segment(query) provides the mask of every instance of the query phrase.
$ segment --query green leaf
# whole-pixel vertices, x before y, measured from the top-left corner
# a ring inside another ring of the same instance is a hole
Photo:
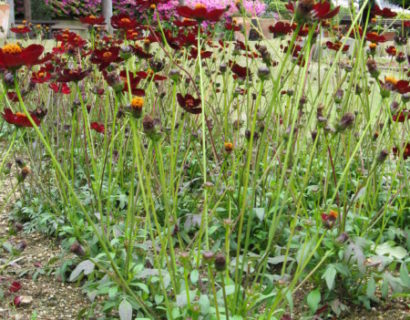
[[[198,270],[193,270],[190,275],[191,282],[194,284],[196,284],[197,283],[199,278],[199,274]]]
[[[315,290],[310,292],[307,298],[307,301],[308,305],[313,313],[317,311],[321,299],[321,295],[319,290],[317,289]]]
[[[82,272],[84,272],[84,275],[88,275],[92,273],[94,270],[95,265],[94,264],[93,262],[89,260],[85,260],[85,261],[80,262],[72,272],[70,276],[69,281],[72,282],[76,280],[79,277]]]
[[[366,294],[369,298],[373,299],[375,298],[374,294],[376,290],[376,284],[373,278],[370,278],[367,284]]]
[[[120,320],[132,320],[132,307],[130,303],[125,299],[120,303],[119,308],[119,310]]]
[[[329,265],[326,270],[322,277],[322,279],[325,279],[328,289],[331,290],[334,288],[335,279],[337,274],[337,271],[333,265]]]
[[[404,285],[404,286],[409,287],[410,287],[410,280],[409,271],[405,263],[403,262],[400,269],[400,278]]]
[[[209,313],[210,307],[210,303],[209,299],[207,295],[201,295],[199,301],[200,310],[201,314],[205,315]]]
[[[145,292],[145,293],[149,294],[149,291],[148,286],[142,283],[136,283],[135,285]]]
[[[265,214],[265,209],[263,208],[254,208],[254,210],[253,208],[254,212],[260,221],[262,222],[264,218]]]

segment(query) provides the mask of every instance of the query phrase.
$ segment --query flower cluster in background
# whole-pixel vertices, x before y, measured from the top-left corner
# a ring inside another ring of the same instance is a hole
[[[44,0],[47,7],[52,11],[53,15],[58,17],[71,16],[86,16],[92,14],[99,14],[101,10],[101,0]],[[229,17],[233,15],[238,14],[239,10],[235,0],[186,0],[185,4],[189,6],[194,6],[198,4],[203,4],[210,8],[228,8],[225,16]],[[248,15],[254,16],[258,16],[264,13],[266,9],[266,5],[263,0],[244,0],[243,5]],[[136,12],[135,5],[135,0],[113,0],[113,8],[115,13],[131,13]],[[179,4],[179,0],[170,0],[159,4],[158,5],[157,9],[160,14],[166,17],[174,16],[175,9]],[[23,8],[23,0],[16,0],[16,12],[19,13],[18,8]]]

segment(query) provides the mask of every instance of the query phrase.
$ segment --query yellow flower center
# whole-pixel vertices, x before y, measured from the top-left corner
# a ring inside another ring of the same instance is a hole
[[[39,78],[41,78],[45,77],[45,73],[43,72],[39,72],[38,75]]]
[[[370,49],[376,49],[377,48],[377,44],[375,43],[370,43],[369,46]]]
[[[141,109],[143,107],[144,103],[144,98],[140,97],[134,97],[131,102],[131,107],[135,109]]]
[[[385,76],[385,82],[388,83],[395,85],[396,85],[398,81],[395,77],[391,76]]]
[[[2,47],[2,49],[3,53],[10,54],[18,54],[22,52],[22,48],[17,44],[7,44]]]
[[[16,112],[16,114],[15,115],[19,117],[23,117],[26,118],[26,115],[25,114],[20,112]]]
[[[338,213],[336,211],[332,210],[330,210],[329,215],[329,217],[331,217],[335,219],[337,219],[338,215]]]
[[[225,141],[224,146],[226,152],[231,152],[233,149],[233,143],[231,142],[226,142]]]
[[[20,25],[16,28],[20,29],[24,29],[26,27],[24,25]]]
[[[110,52],[105,52],[103,55],[103,59],[107,60],[111,58],[112,57],[112,53]]]
[[[92,19],[96,19],[96,16],[92,15],[90,15],[89,18]]]
[[[205,5],[201,3],[197,3],[195,6],[195,9],[206,9],[206,6]]]
[[[150,8],[154,10],[156,9],[156,5],[155,4],[151,4]]]
[[[194,100],[191,98],[187,98],[185,102],[186,106],[191,108],[194,107]]]
[[[123,18],[119,21],[122,23],[130,23],[131,22],[129,18]]]

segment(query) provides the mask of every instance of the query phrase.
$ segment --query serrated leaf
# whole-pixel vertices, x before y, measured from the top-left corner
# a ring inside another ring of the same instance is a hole
[[[125,299],[120,303],[119,308],[119,312],[120,320],[132,320],[132,305]]]
[[[307,301],[308,305],[313,313],[317,311],[321,298],[320,290],[316,289],[315,290],[310,292],[307,298]]]
[[[92,273],[94,270],[95,266],[93,262],[89,260],[85,260],[85,261],[80,262],[72,272],[69,279],[70,282],[75,281],[83,271],[84,275],[88,275]]]

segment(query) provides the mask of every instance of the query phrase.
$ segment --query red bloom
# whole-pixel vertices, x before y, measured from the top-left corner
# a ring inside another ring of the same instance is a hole
[[[9,100],[13,102],[18,102],[19,100],[17,95],[16,92],[8,92],[7,95]]]
[[[182,96],[179,92],[177,95],[177,99],[180,106],[187,112],[193,114],[199,114],[202,112],[202,108],[200,107],[201,101],[201,99],[195,99],[192,95],[188,94],[184,96]]]
[[[327,41],[326,44],[326,46],[330,49],[335,51],[339,51],[341,49],[342,45],[342,43],[340,42],[336,42],[334,43],[330,41]],[[342,49],[342,52],[344,52],[348,51],[349,47],[349,45],[344,45]]]
[[[120,13],[122,14],[115,15],[111,17],[111,24],[113,28],[126,30],[133,29],[138,25],[137,21],[129,16],[129,15],[125,13]]]
[[[10,29],[13,33],[20,34],[25,34],[30,32],[31,31],[29,27],[25,25],[19,25],[19,26],[11,28]]]
[[[228,31],[240,31],[241,29],[242,28],[235,23],[233,22],[227,22],[225,25],[225,29]]]
[[[296,21],[302,22],[306,22],[309,20],[319,21],[332,18],[338,14],[340,9],[340,5],[332,10],[329,2],[319,2],[315,3],[314,0],[300,0],[296,9],[294,4],[290,1],[285,7],[292,13],[296,12]]]
[[[89,75],[90,71],[89,69],[85,70],[82,70],[81,68],[78,68],[74,69],[63,69],[57,80],[57,82],[61,82],[65,83],[73,81],[74,82],[78,82],[82,80],[87,76]]]
[[[244,79],[246,78],[248,69],[239,65],[236,63],[232,64],[231,65],[231,69],[234,74],[238,77],[242,79]],[[251,76],[249,72],[249,77]]]
[[[211,51],[207,51],[201,50],[200,55],[202,59],[206,59],[211,57],[212,56],[212,52]],[[196,59],[198,56],[198,50],[196,48],[192,48],[190,54],[190,59]]]
[[[406,119],[407,120],[410,120],[410,110],[401,110],[403,111],[396,113],[398,114],[393,115],[393,120],[396,122],[404,123]]]
[[[29,66],[39,64],[44,62],[44,59],[42,60],[39,59],[45,48],[41,45],[33,44],[25,48],[20,47],[18,44],[5,44],[0,50],[0,67],[8,69],[17,69],[24,65]]]
[[[109,66],[110,64],[114,62],[118,62],[122,61],[121,57],[119,55],[120,51],[120,47],[108,47],[110,48],[98,50],[100,49],[95,49],[93,53],[92,54],[90,61],[95,64],[99,64],[100,71],[101,70],[102,70]]]
[[[85,46],[87,42],[80,36],[77,34],[68,30],[64,30],[64,31],[56,35],[55,37],[57,41],[61,41],[61,42],[66,45],[64,46],[71,49],[79,49]]]
[[[55,83],[51,83],[49,86],[55,93],[59,93],[66,94],[66,95],[71,93],[71,91],[67,84],[65,83],[59,84]]]
[[[278,21],[274,26],[269,26],[269,30],[272,34],[273,32],[274,37],[283,36],[289,34],[294,30],[294,26],[291,24],[287,22]]]
[[[375,32],[370,32],[366,34],[366,40],[375,43],[379,43],[386,42],[387,40],[384,35],[379,35]]]
[[[403,158],[405,160],[410,157],[410,141],[403,146]],[[400,156],[402,153],[402,152],[398,147],[394,147],[393,149],[393,153],[397,156]]]
[[[33,72],[32,75],[31,82],[34,83],[44,83],[50,80],[51,76],[51,74],[42,68],[37,72]]]
[[[137,76],[142,79],[152,78],[154,82],[155,81],[162,81],[167,79],[167,77],[156,74],[151,70],[147,71],[149,72],[141,71],[136,73]]]
[[[132,94],[138,96],[145,96],[145,91],[142,89],[138,88],[139,82],[140,84],[141,78],[138,76],[134,76],[133,73],[129,73],[129,78],[130,82],[129,86]],[[122,82],[122,87],[123,85],[122,91],[124,92],[128,92],[128,82],[127,78],[126,71],[121,71],[120,74],[120,79]],[[106,75],[103,76],[106,77]]]
[[[90,25],[94,26],[95,25],[103,25],[105,21],[105,19],[103,16],[97,17],[93,15],[90,15],[86,17],[80,17],[79,19],[81,23]]]
[[[192,8],[188,6],[178,6],[176,10],[179,15],[186,18],[198,20],[196,21],[202,21],[206,20],[209,21],[216,22],[220,20],[225,11],[225,9],[208,9],[205,5],[201,4],[199,4]]]
[[[197,25],[197,21],[190,19],[185,19],[187,18],[180,20],[174,20],[173,23],[175,26],[180,27],[190,27],[195,26]]]
[[[395,56],[397,52],[396,48],[394,46],[390,46],[386,48],[386,53],[391,56]]]
[[[9,289],[10,292],[15,293],[19,291],[22,287],[21,283],[17,281],[13,281]]]
[[[410,90],[409,81],[405,80],[399,80],[395,85],[395,89],[401,94],[405,94],[409,92],[410,92]]]
[[[13,113],[10,108],[6,108],[5,110],[4,108],[4,113],[2,115],[5,121],[18,127],[33,127],[29,119],[25,114],[19,112]],[[30,114],[35,124],[38,126],[40,125],[40,121],[34,114]]]
[[[373,15],[376,16],[376,15],[380,16],[384,18],[393,18],[397,16],[397,13],[393,12],[392,10],[388,8],[384,8],[382,9],[377,5],[376,4],[372,10]]]
[[[99,133],[103,134],[105,133],[105,129],[104,124],[96,122],[93,122],[90,124],[90,128],[94,130]]]

